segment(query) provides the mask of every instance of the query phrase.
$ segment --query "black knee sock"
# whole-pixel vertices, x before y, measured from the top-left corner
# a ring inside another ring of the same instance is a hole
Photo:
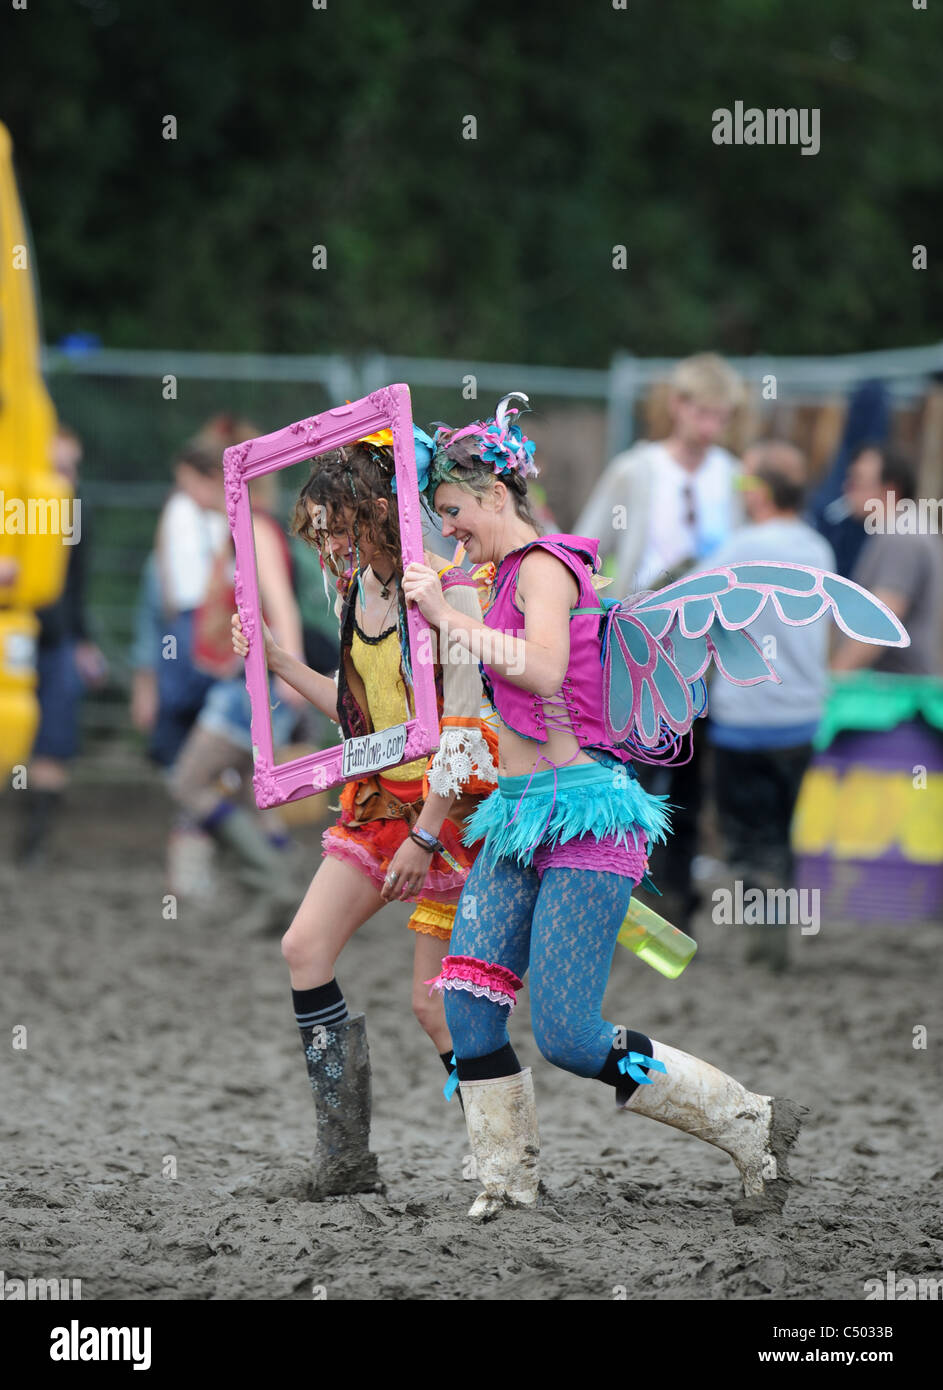
[[[307,990],[292,990],[292,1003],[298,1025],[303,1033],[317,1027],[333,1027],[349,1018],[348,1009],[336,980],[332,979],[329,983]]]
[[[627,1074],[620,1071],[618,1063],[631,1052],[636,1052],[648,1057],[652,1057],[652,1041],[647,1036],[632,1030],[625,1030],[625,1046],[613,1046],[596,1078],[604,1084],[614,1087],[617,1093],[617,1101],[621,1103],[630,1098],[641,1083],[634,1080]],[[638,1069],[648,1076],[649,1068],[640,1065]]]
[[[518,1074],[522,1069],[510,1042],[496,1051],[481,1057],[469,1059],[457,1059],[458,1080],[469,1082],[507,1077]]]

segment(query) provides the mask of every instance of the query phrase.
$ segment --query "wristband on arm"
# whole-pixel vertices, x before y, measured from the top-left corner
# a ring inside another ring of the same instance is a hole
[[[424,829],[417,827],[409,832],[410,838],[431,854],[437,852],[453,869],[461,871],[461,867],[454,858],[446,849],[440,840]]]
[[[426,830],[417,827],[409,832],[410,838],[430,853],[440,852],[441,853],[444,847],[439,839]]]

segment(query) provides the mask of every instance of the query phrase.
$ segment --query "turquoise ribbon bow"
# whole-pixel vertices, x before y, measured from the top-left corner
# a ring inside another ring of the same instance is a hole
[[[420,427],[413,425],[415,459],[416,463],[418,491],[422,493],[427,489],[429,478],[429,471],[434,452],[434,442]],[[391,481],[391,490],[396,495],[397,489],[395,475]]]
[[[630,1051],[625,1058],[620,1059],[618,1063],[619,1071],[627,1075],[634,1081],[641,1084],[652,1084],[651,1079],[639,1068],[644,1067],[666,1074],[666,1066],[661,1062],[638,1052]]]
[[[453,1052],[450,1062],[454,1069],[451,1073],[444,1087],[443,1092],[446,1101],[449,1102],[457,1089],[459,1085],[456,1060]]]

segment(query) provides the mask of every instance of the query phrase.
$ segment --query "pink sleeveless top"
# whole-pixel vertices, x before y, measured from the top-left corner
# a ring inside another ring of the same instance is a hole
[[[570,654],[568,668],[558,693],[548,700],[510,682],[500,673],[482,663],[481,669],[487,694],[507,728],[540,743],[546,743],[548,727],[574,733],[580,748],[602,749],[623,762],[631,762],[630,752],[611,745],[603,721],[603,678],[601,660],[600,623],[603,609],[590,578],[598,569],[598,540],[573,535],[553,534],[539,538],[504,557],[495,575],[495,596],[483,619],[489,628],[522,637],[525,629],[525,614],[514,604],[520,567],[526,555],[537,546],[550,552],[569,568],[579,585],[579,598],[570,618]],[[589,608],[589,613],[577,611]]]

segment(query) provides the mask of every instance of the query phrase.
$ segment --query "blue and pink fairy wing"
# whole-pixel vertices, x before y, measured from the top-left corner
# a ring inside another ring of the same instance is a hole
[[[668,652],[634,616],[619,609],[612,614],[605,651],[603,691],[604,719],[614,743],[621,743],[634,733],[646,747],[655,747],[662,740],[664,724],[678,734],[684,733],[692,724],[694,716],[690,687]]]
[[[891,610],[858,584],[831,573],[802,565],[779,562],[746,561],[695,574],[631,603],[631,611],[660,639],[677,623],[682,636],[694,638],[705,635],[716,623],[726,631],[739,631],[755,620],[769,602],[783,622],[792,626],[806,625],[831,612],[841,631],[858,640],[878,645],[907,646],[910,640],[906,630]]]
[[[653,726],[684,734],[696,718],[690,696],[691,686],[703,677],[712,660],[725,679],[742,686],[780,679],[746,629],[770,603],[777,616],[789,626],[805,626],[830,613],[846,635],[875,645],[908,646],[911,638],[892,611],[861,586],[829,572],[786,562],[744,561],[691,575],[658,591],[627,599],[609,614],[603,648],[605,720],[615,743],[634,735],[645,746],[654,747]],[[679,683],[687,692],[689,714],[683,714],[678,693]]]

